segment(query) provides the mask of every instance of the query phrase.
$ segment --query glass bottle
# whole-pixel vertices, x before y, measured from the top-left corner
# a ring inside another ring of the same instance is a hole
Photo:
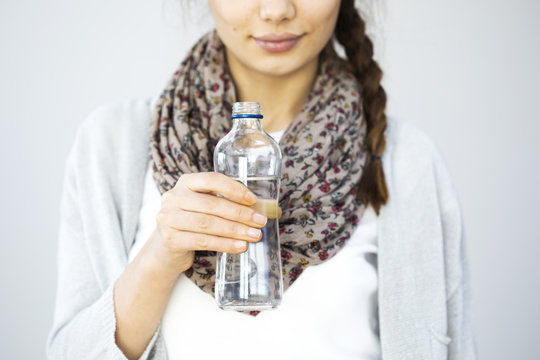
[[[225,310],[234,310],[249,311],[276,308],[281,302],[283,288],[278,228],[278,201],[281,173],[281,152],[277,142],[264,131],[260,122],[262,116],[260,104],[256,102],[236,102],[233,106],[233,126],[229,133],[220,140],[214,152],[214,170],[240,181],[250,189],[259,198],[253,208],[268,218],[266,225],[262,229],[262,239],[255,243],[249,243],[248,248],[244,253],[237,254],[217,252],[215,295],[219,307]]]

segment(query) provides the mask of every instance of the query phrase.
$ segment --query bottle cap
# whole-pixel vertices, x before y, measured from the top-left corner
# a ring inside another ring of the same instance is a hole
[[[253,118],[263,118],[260,103],[256,102],[234,102],[233,107],[232,118],[244,118],[248,117]]]

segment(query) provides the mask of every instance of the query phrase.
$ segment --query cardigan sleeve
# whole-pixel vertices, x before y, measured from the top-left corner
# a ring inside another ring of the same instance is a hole
[[[473,304],[467,258],[465,245],[462,243],[461,263],[462,271],[462,277],[458,286],[452,291],[447,300],[448,322],[448,332],[452,340],[449,345],[448,360],[454,360],[460,359],[471,360],[477,359],[477,351],[474,327],[473,318]]]
[[[445,263],[445,270],[447,294],[446,298],[448,342],[448,360],[477,360],[477,346],[475,336],[473,309],[469,264],[463,220],[457,194],[452,184],[450,175],[439,152],[436,148],[434,158],[435,171],[438,184],[438,195],[441,212],[441,221],[444,241]]]
[[[78,189],[79,165],[77,163],[81,146],[81,130],[80,127],[73,146],[66,162],[60,208],[60,217],[58,245],[58,279],[54,319],[47,343],[47,355],[49,359],[67,360],[76,359],[109,359],[128,360],[115,343],[116,322],[113,297],[114,283],[103,285],[103,281],[98,280],[92,268],[91,258],[85,240],[85,228],[81,212],[81,201]],[[158,328],[140,359],[167,359],[164,342]]]

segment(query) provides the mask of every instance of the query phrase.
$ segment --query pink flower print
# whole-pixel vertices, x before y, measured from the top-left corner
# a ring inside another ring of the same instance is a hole
[[[327,193],[330,191],[330,186],[327,184],[322,184],[319,188],[322,192]]]
[[[293,280],[295,280],[299,277],[303,270],[302,269],[300,266],[295,266],[289,273],[289,274]]]
[[[292,254],[289,252],[283,249],[281,251],[281,258],[284,263],[286,263],[292,258]]]
[[[201,259],[198,261],[198,265],[202,267],[207,267],[211,266],[211,263],[206,259]]]
[[[311,213],[315,215],[319,210],[319,206],[317,205],[315,205],[311,207],[310,206],[309,210]]]
[[[327,250],[325,249],[324,249],[320,251],[318,255],[319,255],[320,260],[324,260],[323,261],[327,259],[329,255],[328,254]]]

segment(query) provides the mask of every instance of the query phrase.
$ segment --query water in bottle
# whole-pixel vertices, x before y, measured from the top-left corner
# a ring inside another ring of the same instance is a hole
[[[278,200],[281,175],[281,154],[278,144],[263,129],[260,123],[262,116],[259,103],[240,102],[233,105],[233,128],[218,144],[214,153],[214,166],[215,170],[233,178],[247,186],[259,198],[253,208],[268,218],[266,225],[262,228],[262,239],[255,243],[249,243],[247,251],[240,254],[235,254],[218,252],[217,259],[215,294],[218,306],[226,310],[241,310],[246,311],[276,308],[281,302],[283,289],[278,226]]]

